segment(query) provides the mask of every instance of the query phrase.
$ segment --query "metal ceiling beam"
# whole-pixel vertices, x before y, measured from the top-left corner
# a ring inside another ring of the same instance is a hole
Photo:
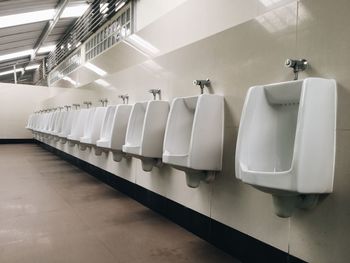
[[[63,12],[69,1],[70,0],[59,0],[55,10],[56,10],[55,14],[53,19],[48,22],[47,23],[45,27],[33,48],[34,51],[32,57],[31,55],[31,60],[34,60],[36,55],[38,51],[49,35],[52,31],[55,26],[59,20]]]

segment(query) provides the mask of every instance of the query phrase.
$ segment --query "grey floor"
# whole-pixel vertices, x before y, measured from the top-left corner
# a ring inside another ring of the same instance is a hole
[[[31,263],[51,263],[60,262],[64,263],[75,262],[79,263],[130,262],[134,263],[159,262],[198,262],[202,263],[211,262],[237,262],[233,258],[133,200],[102,183],[82,171],[36,145],[32,144],[20,144],[16,145],[0,145],[0,263],[18,262]]]

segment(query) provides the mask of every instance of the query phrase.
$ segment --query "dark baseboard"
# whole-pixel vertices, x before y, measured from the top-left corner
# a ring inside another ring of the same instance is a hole
[[[37,142],[33,139],[22,139],[19,138],[15,139],[0,139],[0,144],[21,144],[33,143]]]
[[[306,262],[285,252],[232,228],[162,196],[104,170],[55,148],[43,143],[36,141],[40,146],[53,153],[72,164],[80,168],[101,181],[109,185],[115,189],[129,196],[137,201],[162,215],[191,232],[236,258],[243,263],[300,263]]]

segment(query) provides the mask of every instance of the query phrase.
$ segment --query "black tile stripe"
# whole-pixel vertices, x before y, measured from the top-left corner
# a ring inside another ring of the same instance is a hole
[[[85,171],[96,178],[139,202],[145,206],[157,212],[196,235],[229,254],[238,259],[243,263],[304,263],[306,262],[274,247],[230,227],[197,212],[162,196],[117,176],[111,173],[73,156],[41,142],[36,141],[40,146]]]
[[[23,139],[17,138],[19,139],[0,139],[0,144],[18,144],[31,143],[35,143],[35,140],[33,139]]]

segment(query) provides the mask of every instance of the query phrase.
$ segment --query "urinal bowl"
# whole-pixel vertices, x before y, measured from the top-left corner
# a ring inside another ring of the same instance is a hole
[[[96,145],[101,148],[112,152],[114,161],[119,162],[124,158],[128,159],[131,157],[122,151],[125,142],[126,132],[131,111],[133,106],[126,104],[122,104],[115,106],[113,117],[112,115],[112,109],[110,116],[114,118],[106,118],[106,122],[104,122],[103,128],[104,132],[101,132],[101,138],[97,141]]]
[[[100,156],[104,152],[108,155],[112,133],[113,125],[115,118],[116,111],[117,107],[117,105],[111,105],[107,107],[104,119],[102,125],[99,140],[96,141],[95,154],[95,155]]]
[[[67,139],[68,135],[72,132],[71,131],[73,123],[74,118],[75,120],[75,115],[79,113],[78,112],[77,110],[70,110],[72,111],[68,111],[64,120],[63,119],[63,123],[62,132],[58,134],[58,137],[60,137],[60,141],[62,145],[63,144],[67,143],[68,140]]]
[[[80,143],[80,139],[83,135],[86,124],[87,123],[90,112],[93,109],[81,109],[78,114],[78,116],[73,122],[71,132],[67,137],[67,138],[69,142],[69,146],[73,147],[78,144]]]
[[[169,110],[169,102],[165,101],[154,100],[154,101],[143,102],[135,103],[132,109],[127,127],[125,143],[123,146],[123,151],[131,156],[140,159],[142,163],[142,167],[144,171],[151,171],[155,165],[157,167],[162,167],[162,160],[161,162],[165,129]]]
[[[224,126],[224,103],[223,96],[208,94],[203,94],[198,96],[178,98],[174,99],[171,107],[164,141],[163,162],[173,167],[186,173],[186,182],[189,187],[199,187],[201,180],[208,183],[214,180],[215,176],[220,173],[222,166],[223,138]]]
[[[295,81],[252,87],[248,92],[243,109],[236,147],[236,177],[245,183],[249,184],[262,191],[272,194],[276,214],[282,217],[290,217],[296,208],[311,208],[315,206],[319,195],[331,193],[333,189],[334,167],[335,160],[336,118],[337,97],[335,81],[317,78],[309,78],[304,80]]]
[[[79,147],[82,151],[85,151],[88,147],[91,148],[97,148],[96,143],[98,141],[101,131],[103,121],[105,117],[107,107],[96,107],[94,111],[90,116],[89,114],[87,125],[84,129],[84,136],[80,138],[80,142]],[[98,154],[98,149],[97,152]]]

